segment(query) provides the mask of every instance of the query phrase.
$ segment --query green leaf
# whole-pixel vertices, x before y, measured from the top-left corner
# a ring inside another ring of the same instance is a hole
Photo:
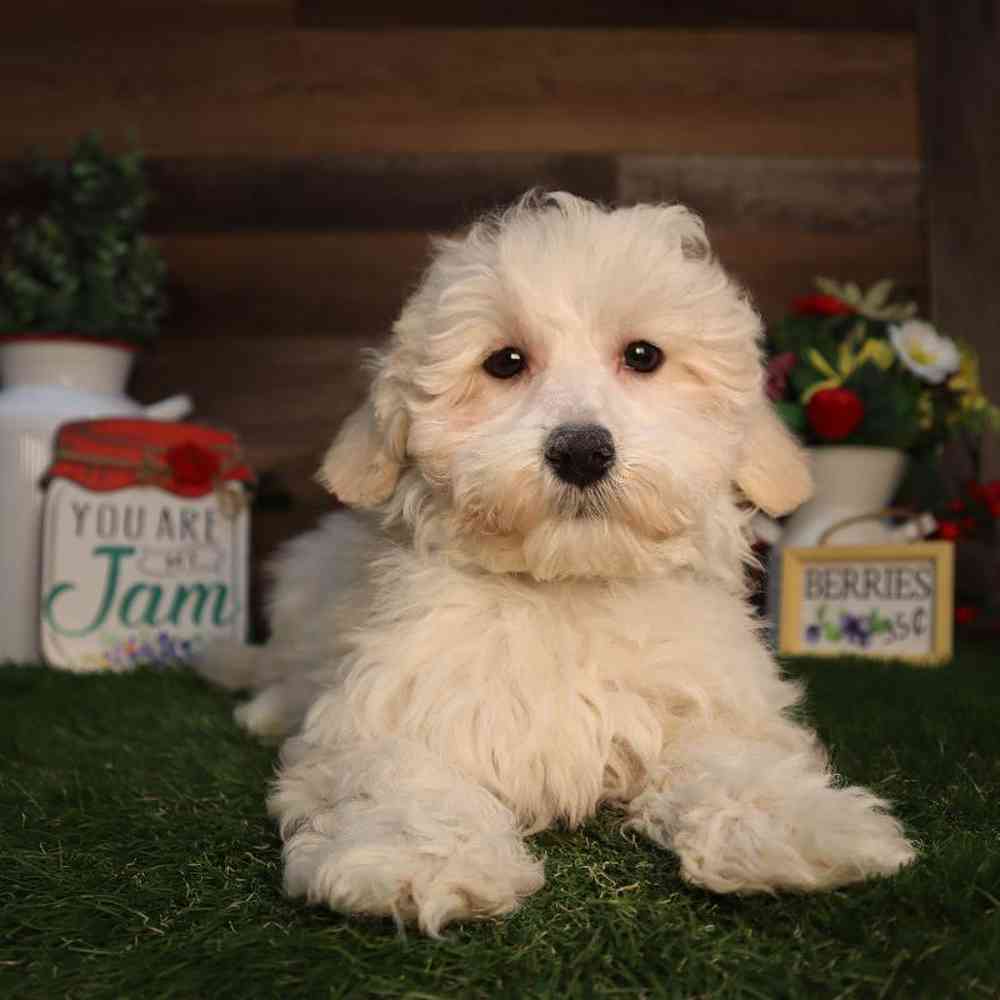
[[[794,434],[801,435],[806,431],[807,425],[805,410],[800,404],[789,401],[778,401],[774,405],[776,411],[783,422]]]
[[[919,387],[900,379],[888,379],[873,362],[865,362],[845,381],[844,386],[857,394],[864,406],[864,416],[857,429],[844,443],[907,449],[912,446],[919,432],[918,409]]]

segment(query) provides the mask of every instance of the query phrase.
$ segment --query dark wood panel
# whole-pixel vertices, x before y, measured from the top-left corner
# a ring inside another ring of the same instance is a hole
[[[117,140],[132,130],[151,156],[249,156],[302,157],[334,153],[465,152],[637,152],[811,156],[916,156],[917,150],[914,44],[910,36],[883,33],[752,30],[545,30],[541,29],[337,31],[200,31],[190,31],[28,42],[9,48],[0,62],[0,158],[9,159],[33,143],[46,152],[60,152],[83,128],[98,127]]]
[[[915,3],[910,0],[845,0],[836,4],[817,0],[781,0],[764,4],[758,0],[676,0],[666,3],[651,3],[646,0],[624,0],[610,5],[606,0],[514,0],[499,4],[471,4],[457,0],[424,0],[419,4],[406,0],[375,0],[358,9],[336,0],[299,0],[301,23],[314,26],[430,25],[439,26],[479,25],[585,26],[602,25],[766,26],[914,31],[915,27]]]
[[[165,0],[130,0],[129,4],[107,0],[69,3],[64,0],[38,0],[30,4],[12,4],[4,13],[4,33],[7,38],[33,34],[47,36],[117,34],[182,27],[209,29],[245,27],[285,27],[299,24],[308,27],[366,29],[395,26],[428,27],[623,27],[627,26],[716,27],[762,27],[913,32],[917,24],[914,0],[845,0],[835,5],[817,0],[781,0],[763,5],[757,0],[679,0],[655,5],[643,0],[626,0],[612,5],[600,0],[514,0],[500,4],[471,4],[457,0],[379,0],[361,5],[344,4],[341,0]]]
[[[669,200],[688,204],[714,221],[756,220],[820,229],[861,230],[871,225],[907,224],[920,214],[920,166],[915,160],[852,160],[640,155],[611,156],[501,154],[426,154],[335,156],[280,161],[256,158],[201,158],[157,160],[149,162],[150,181],[158,196],[148,223],[153,233],[211,233],[240,231],[453,229],[464,225],[481,212],[510,203],[530,188],[563,189],[604,203]],[[13,164],[0,164],[0,217],[32,201]]]
[[[200,158],[158,160],[149,163],[150,177],[159,195],[150,220],[152,230],[165,232],[249,229],[365,229],[369,230],[448,229],[465,225],[473,216],[511,202],[530,188],[565,189],[595,200],[610,201],[616,196],[617,164],[612,156],[577,155],[493,154],[428,154],[330,156],[277,160],[254,158]],[[0,207],[3,198],[0,172]]]
[[[929,229],[929,264],[933,319],[944,333],[969,340],[980,350],[984,385],[993,400],[1000,399],[1000,148],[1000,0],[959,0],[946,6],[927,1],[921,4],[922,86]],[[987,476],[1000,476],[1000,444],[994,435],[987,453]]]
[[[324,334],[355,330],[388,330],[408,292],[414,287],[429,257],[429,238],[424,232],[340,232],[334,233],[232,233],[166,235],[157,239],[170,270],[170,312],[164,325],[167,334],[196,333],[205,336],[227,333],[276,337],[286,334]]]
[[[920,164],[914,160],[823,160],[768,158],[672,157],[648,155],[621,158],[618,197],[625,202],[675,201],[690,206],[710,223],[723,226],[737,224],[781,225],[807,231],[864,233],[874,228],[901,227],[912,238],[922,217]]]
[[[187,333],[207,338],[231,334],[249,337],[320,336],[360,330],[387,331],[427,261],[428,239],[425,233],[366,233],[176,235],[161,240],[172,275],[172,310],[165,327],[167,335]],[[769,314],[811,285],[811,275],[827,273],[864,282],[889,274],[922,292],[925,283],[921,227],[916,216],[849,229],[830,225],[801,226],[776,220],[708,213],[709,231],[728,265],[747,276],[753,294]],[[733,233],[741,234],[731,250],[722,243]]]
[[[31,38],[42,39],[68,38],[89,39],[102,35],[114,38],[180,28],[203,31],[244,28],[269,29],[293,27],[299,17],[296,0],[144,0],[87,0],[81,3],[70,0],[34,0],[30,3],[10,3],[3,7],[3,32],[5,43],[18,42]]]
[[[926,300],[926,268],[923,245],[918,227],[915,223],[908,227],[873,228],[863,233],[813,232],[777,225],[709,225],[709,238],[726,268],[748,288],[759,310],[767,321],[774,321],[786,312],[793,298],[813,290],[813,278],[818,275],[869,284],[884,277],[891,277],[920,300]]]
[[[716,219],[775,221],[812,228],[862,229],[872,225],[907,224],[920,214],[920,165],[914,160],[831,160],[690,156],[543,156],[499,153],[463,155],[340,156],[275,162],[256,159],[215,159],[154,162],[150,165],[160,204],[151,221],[153,229],[167,232],[249,229],[449,229],[463,226],[479,213],[510,203],[530,188],[563,189],[602,202],[678,200]]]

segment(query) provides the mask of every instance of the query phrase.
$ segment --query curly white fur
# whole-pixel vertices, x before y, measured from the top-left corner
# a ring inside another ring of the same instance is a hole
[[[274,639],[266,649],[220,651],[202,669],[221,683],[259,690],[237,715],[255,734],[277,736],[300,730],[285,745],[270,808],[282,827],[288,892],[345,912],[391,915],[436,936],[448,921],[507,913],[544,881],[522,838],[554,823],[579,824],[605,802],[622,807],[630,825],[680,855],[683,877],[717,892],[819,889],[894,871],[914,857],[898,823],[871,792],[839,784],[813,734],[789,717],[800,690],[780,676],[742,592],[747,519],[754,506],[779,514],[801,503],[811,487],[803,457],[762,396],[758,316],[711,254],[699,219],[680,206],[642,206],[610,211],[566,194],[527,197],[506,213],[477,223],[463,239],[442,242],[420,287],[405,307],[387,351],[375,359],[371,399],[347,421],[324,462],[322,478],[348,505],[372,511],[335,515],[284,550],[275,565]],[[617,456],[607,476],[585,489],[561,480],[544,460],[545,440],[555,427],[597,423],[611,432]],[[513,379],[490,378],[483,359],[509,345],[524,353],[528,368]],[[621,362],[625,346],[637,340],[657,345],[666,359],[654,373],[639,373]]]

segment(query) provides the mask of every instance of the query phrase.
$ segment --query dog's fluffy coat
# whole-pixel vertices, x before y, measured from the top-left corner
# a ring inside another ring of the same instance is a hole
[[[710,252],[700,220],[680,206],[639,206],[610,211],[566,194],[530,195],[504,214],[477,223],[463,239],[444,241],[376,361],[370,398],[345,424],[326,457],[321,478],[357,514],[332,514],[317,530],[289,544],[276,561],[272,644],[262,649],[220,650],[202,669],[223,684],[259,690],[237,715],[256,734],[289,734],[269,806],[282,827],[287,891],[346,912],[390,915],[436,935],[448,921],[506,913],[543,884],[542,867],[522,838],[553,823],[576,825],[606,802],[623,808],[629,826],[679,854],[684,878],[719,892],[819,889],[895,871],[914,855],[898,824],[870,791],[838,785],[813,734],[789,717],[800,691],[780,676],[744,598],[748,501],[775,515],[796,507],[811,488],[803,455],[772,413],[763,396],[759,318]],[[561,481],[544,458],[546,438],[556,427],[596,423],[611,432],[617,456],[607,476],[586,489]],[[637,340],[655,344],[666,358],[656,371],[641,374],[622,363],[624,348]],[[491,378],[482,362],[508,345],[524,353],[528,368],[511,379]]]

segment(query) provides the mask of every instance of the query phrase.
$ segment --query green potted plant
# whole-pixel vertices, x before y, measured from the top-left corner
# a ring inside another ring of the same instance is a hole
[[[150,342],[158,333],[166,305],[164,290],[166,267],[157,249],[141,232],[150,197],[140,152],[133,151],[115,155],[106,151],[95,133],[81,138],[66,161],[34,158],[26,168],[37,186],[44,190],[44,206],[32,219],[16,215],[7,221],[7,231],[0,259],[0,336],[4,341],[63,337],[135,347]]]
[[[787,545],[812,545],[839,520],[880,511],[891,501],[909,459],[930,467],[946,441],[963,434],[978,435],[1000,423],[1000,411],[985,397],[979,380],[978,361],[971,347],[939,333],[931,324],[917,317],[917,304],[898,296],[892,282],[884,279],[868,289],[819,278],[816,293],[796,300],[790,313],[767,331],[767,391],[781,417],[809,448],[817,487],[814,497],[789,519],[781,541]],[[880,542],[883,529],[873,522],[854,526],[837,535],[837,541]]]

